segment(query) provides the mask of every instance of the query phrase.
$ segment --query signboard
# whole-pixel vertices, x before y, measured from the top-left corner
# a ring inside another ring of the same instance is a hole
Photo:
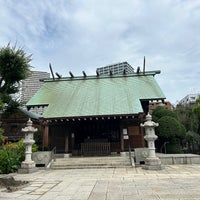
[[[127,135],[125,135],[123,136],[124,140],[128,140],[129,138],[129,136]]]
[[[128,140],[129,138],[127,129],[123,129],[123,138],[124,140]]]

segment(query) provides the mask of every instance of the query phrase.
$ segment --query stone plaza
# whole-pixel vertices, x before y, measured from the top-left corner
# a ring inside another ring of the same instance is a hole
[[[29,199],[50,200],[52,199],[57,200],[170,200],[168,199],[177,200],[189,200],[200,199],[200,189],[199,185],[200,181],[200,165],[166,165],[164,170],[145,170],[141,167],[125,168],[76,169],[54,170],[40,170],[34,173],[28,174],[10,174],[17,180],[29,181],[29,184],[13,192],[7,192],[5,188],[0,188],[0,199],[14,200],[21,199],[25,200]]]

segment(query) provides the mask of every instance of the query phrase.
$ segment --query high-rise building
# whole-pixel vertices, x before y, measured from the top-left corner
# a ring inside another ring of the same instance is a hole
[[[20,89],[20,102],[22,102],[24,104],[39,90],[43,83],[43,82],[40,81],[40,79],[50,78],[50,74],[47,72],[35,71],[31,71],[31,74],[27,79],[23,80]]]
[[[196,94],[189,94],[184,97],[184,98],[179,101],[179,104],[184,106],[188,106],[193,105],[195,104],[197,99],[199,98],[200,94],[198,93]]]
[[[110,73],[115,74],[123,74],[124,72],[128,74],[130,73],[134,73],[134,68],[127,62],[119,62],[121,63],[111,64],[113,65],[108,65],[104,67],[97,68],[97,72],[101,75],[109,75]]]

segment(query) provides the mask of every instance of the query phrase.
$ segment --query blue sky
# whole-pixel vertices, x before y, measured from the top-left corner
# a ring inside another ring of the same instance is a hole
[[[158,82],[168,100],[174,103],[181,99],[188,94],[196,93],[200,93],[200,86],[199,82],[200,70],[200,0],[103,0],[99,1],[95,0],[36,0],[32,1],[24,0],[0,0],[0,46],[6,46],[9,42],[14,45],[16,42],[18,47],[23,47],[27,54],[32,54],[32,60],[31,65],[34,66],[33,70],[49,71],[49,63],[51,63],[54,71],[64,76],[68,76],[70,70],[76,75],[81,75],[83,69],[88,74],[94,74],[97,67],[99,67],[119,62],[128,61],[135,69],[139,66],[143,66],[143,57],[146,56],[146,70],[161,70],[161,74],[156,76]]]

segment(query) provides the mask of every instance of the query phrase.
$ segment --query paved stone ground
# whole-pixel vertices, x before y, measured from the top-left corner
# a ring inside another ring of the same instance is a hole
[[[6,192],[4,188],[0,188],[0,199],[11,200],[16,200],[20,199],[25,200],[29,199],[34,200],[34,199],[45,200],[121,200],[170,200],[168,199],[177,200],[200,200],[200,165],[173,165],[169,166],[165,166],[165,169],[160,171],[148,171],[141,168],[122,168],[88,169],[49,170],[41,170],[32,174],[12,174],[16,180],[23,180],[31,182],[26,186],[17,191],[10,193]]]

